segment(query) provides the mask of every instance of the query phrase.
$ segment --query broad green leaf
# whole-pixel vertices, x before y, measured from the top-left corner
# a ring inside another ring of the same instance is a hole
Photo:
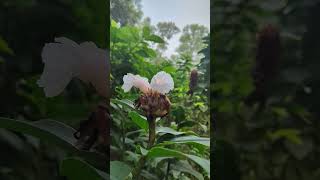
[[[128,107],[132,109],[136,109],[134,107],[134,103],[131,101],[126,99],[122,100],[115,99],[111,99],[111,102],[115,104],[117,104]]]
[[[146,54],[147,54],[149,58],[153,58],[157,56],[156,50],[155,52],[153,49],[149,48],[145,48],[143,49]]]
[[[162,143],[157,144],[157,146],[165,146],[173,144],[187,144],[193,147],[198,149],[201,153],[203,152],[210,147],[210,140],[209,138],[205,138],[196,136],[191,135],[193,136],[182,136],[170,139],[170,140],[162,142]]]
[[[175,135],[181,135],[186,133],[184,132],[180,132],[168,127],[156,127],[156,133],[170,134]]]
[[[308,138],[304,138],[301,144],[298,144],[287,141],[284,142],[284,144],[286,148],[295,158],[299,160],[303,160],[314,148],[314,144],[310,137]]]
[[[199,137],[195,136],[180,136],[182,137],[177,137],[170,140],[171,142],[180,143],[195,143],[203,145],[209,147],[210,145],[210,138]]]
[[[159,36],[155,35],[151,35],[146,37],[145,36],[145,40],[151,41],[157,43],[165,43],[165,41]]]
[[[175,73],[176,72],[176,68],[173,66],[167,66],[162,69],[162,70],[166,72],[172,74],[170,73]]]
[[[144,149],[143,147],[139,146],[140,148],[140,153],[145,156],[146,154],[147,156],[148,150]]]
[[[147,155],[148,158],[168,157],[175,157],[181,159],[185,159],[187,158],[193,161],[205,170],[209,177],[210,175],[210,161],[197,156],[183,153],[175,150],[159,147],[155,147],[151,149],[150,149]]]
[[[293,143],[298,144],[302,144],[302,141],[299,135],[300,135],[300,131],[295,129],[279,129],[281,130],[277,130],[273,132],[269,132],[268,135],[273,141],[277,140],[281,138],[285,138]]]
[[[124,180],[128,177],[130,173],[132,168],[126,164],[122,162],[118,161],[111,161],[110,164],[110,179],[113,180]]]
[[[202,174],[192,168],[192,166],[187,162],[189,161],[180,161],[176,162],[177,163],[171,165],[171,169],[178,170],[176,171],[182,172],[193,175],[195,177],[199,180],[204,180],[204,178]]]
[[[107,157],[97,153],[86,151],[80,150],[74,146],[76,139],[73,137],[74,129],[62,123],[56,121],[50,120],[43,120],[32,122],[17,120],[5,118],[0,118],[0,128],[3,128],[22,133],[26,134],[31,135],[40,139],[41,140],[49,142],[59,146],[74,155],[77,155],[84,158],[89,162],[99,167],[99,169],[105,169],[107,165],[103,162]]]
[[[146,26],[144,26],[142,32],[143,30],[143,35],[145,38],[149,36],[150,36],[151,32],[151,31],[150,27]]]
[[[139,31],[136,27],[132,27],[127,26],[120,28],[117,34],[117,37],[123,41],[126,42],[134,42],[139,41],[140,38]]]
[[[64,160],[63,160],[60,165],[60,175],[65,176],[66,176],[68,180],[89,180],[87,179],[94,180],[105,180],[109,179],[108,175],[105,173],[94,168],[94,167],[87,163],[79,159],[75,158],[69,158]]]
[[[172,128],[159,126],[160,127],[156,127],[156,133],[161,135],[164,134],[171,134],[176,136],[185,134],[192,135],[198,135],[195,132],[191,131],[183,132],[177,131],[173,129]]]
[[[14,53],[12,49],[10,49],[6,41],[1,37],[0,38],[0,52],[9,53],[7,54],[13,55]]]
[[[145,130],[146,133],[148,130],[148,123],[146,118],[135,111],[130,111],[128,115],[129,115],[129,116],[135,124],[139,126],[141,128]]]
[[[118,25],[116,21],[112,20],[111,21],[111,27],[118,28]]]

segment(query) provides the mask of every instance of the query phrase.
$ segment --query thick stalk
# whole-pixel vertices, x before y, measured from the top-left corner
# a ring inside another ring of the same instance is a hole
[[[156,123],[155,118],[151,117],[147,117],[148,122],[149,126],[149,139],[147,149],[149,150],[153,145],[154,144],[156,135],[155,130]],[[146,159],[147,157],[144,155],[142,155],[137,164],[137,165],[132,172],[132,175],[134,180],[139,180],[140,178],[140,174],[142,170],[144,165],[145,165]]]
[[[167,168],[166,173],[165,180],[168,180],[169,179],[170,167],[171,162],[169,158],[169,160],[167,164]]]
[[[150,117],[146,118],[148,119],[149,129],[149,136],[148,149],[150,149],[153,145],[155,141],[156,132],[155,131],[156,127],[156,123],[155,118]]]

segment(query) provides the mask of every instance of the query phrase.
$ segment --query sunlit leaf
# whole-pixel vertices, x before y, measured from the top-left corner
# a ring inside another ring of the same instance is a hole
[[[148,123],[146,118],[135,111],[130,111],[128,115],[129,115],[129,116],[135,124],[139,126],[141,128],[145,130],[146,133],[148,130]]]
[[[204,169],[206,173],[210,176],[210,161],[197,156],[183,153],[179,151],[174,150],[160,147],[155,147],[151,149],[150,149],[147,155],[148,158],[167,157],[175,157],[181,159],[186,159],[186,158],[191,160],[197,164]]]
[[[280,129],[278,130],[277,130],[273,132],[268,133],[268,134],[271,139],[275,141],[276,140],[281,139],[279,138],[284,138],[292,142],[293,143],[297,144],[301,144],[302,142],[302,141],[299,135],[300,135],[300,131],[295,129]]]
[[[180,132],[168,127],[157,127],[156,129],[156,133],[166,134],[179,135],[185,134],[185,132]]]
[[[151,35],[144,38],[149,41],[151,41],[157,43],[165,43],[165,41],[159,36],[155,35]]]
[[[210,145],[210,138],[199,137],[195,136],[179,136],[181,137],[177,137],[170,140],[171,142],[180,143],[195,143],[203,145],[209,147]]]
[[[7,54],[13,55],[14,53],[12,49],[10,49],[7,43],[4,39],[3,40],[1,36],[0,38],[0,52],[9,53]]]
[[[195,177],[199,180],[204,180],[204,178],[202,174],[192,168],[192,166],[186,161],[179,161],[175,163],[176,164],[171,165],[171,169],[178,170],[176,171],[182,172],[193,175]]]
[[[126,99],[122,100],[115,99],[111,99],[111,102],[116,104],[123,105],[132,109],[134,109],[134,103],[131,101]]]
[[[111,161],[110,164],[110,179],[113,180],[124,180],[128,177],[130,173],[132,168],[130,166],[123,162],[117,161]]]

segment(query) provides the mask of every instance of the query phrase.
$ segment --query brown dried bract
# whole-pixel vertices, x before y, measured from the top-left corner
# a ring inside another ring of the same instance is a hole
[[[80,149],[86,150],[90,150],[91,148],[100,146],[107,147],[109,146],[109,132],[110,114],[106,106],[102,105],[99,105],[90,115],[88,119],[89,120],[84,121],[80,124],[80,128],[74,133],[74,137],[79,140],[76,142],[76,146]]]
[[[169,112],[171,104],[170,101],[167,96],[162,94],[155,91],[150,90],[149,92],[141,95],[136,101],[136,106],[144,111],[146,117],[151,117],[153,118],[162,117],[166,116]]]

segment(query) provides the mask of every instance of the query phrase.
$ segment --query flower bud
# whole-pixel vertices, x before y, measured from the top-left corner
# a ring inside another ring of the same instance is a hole
[[[198,79],[198,74],[197,70],[193,69],[195,70],[192,70],[190,76],[189,89],[188,94],[192,95],[197,85]]]
[[[268,88],[270,88],[270,84],[275,77],[280,58],[281,49],[280,34],[278,29],[271,25],[267,25],[258,33],[257,38],[257,47],[255,64],[253,69],[252,76],[254,82],[255,90],[247,97],[246,102],[249,105],[255,102],[259,102],[264,103],[267,97]]]

